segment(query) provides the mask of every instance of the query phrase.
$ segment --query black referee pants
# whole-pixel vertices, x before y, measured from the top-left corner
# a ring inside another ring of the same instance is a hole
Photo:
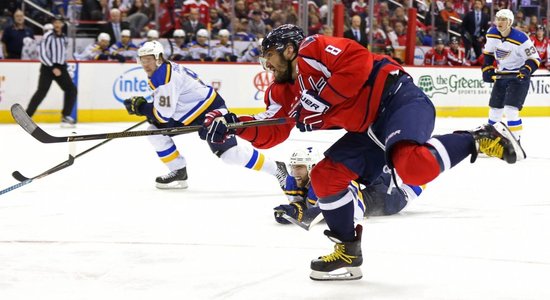
[[[58,68],[61,70],[61,75],[57,77],[54,75],[52,71],[55,67],[49,67],[41,64],[38,86],[38,89],[32,97],[26,111],[29,116],[33,116],[41,102],[42,102],[50,88],[53,79],[55,80],[59,86],[64,92],[64,103],[62,113],[63,116],[70,116],[76,101],[77,89],[72,80],[67,70],[67,64]]]

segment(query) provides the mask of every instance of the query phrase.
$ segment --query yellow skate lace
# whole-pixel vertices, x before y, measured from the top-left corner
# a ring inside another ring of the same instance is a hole
[[[343,244],[336,244],[335,247],[335,251],[331,254],[324,256],[320,257],[324,262],[328,262],[335,261],[339,259],[340,259],[349,264],[351,264],[353,259],[357,257],[358,256],[355,256],[349,255],[345,253],[345,245]]]
[[[497,139],[492,140],[488,138],[481,138],[479,142],[480,146],[479,150],[489,156],[494,157],[503,158],[504,147],[500,144],[499,143],[501,139],[500,137],[495,138]]]

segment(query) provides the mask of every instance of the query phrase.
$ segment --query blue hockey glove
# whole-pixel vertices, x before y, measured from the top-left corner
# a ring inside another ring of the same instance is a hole
[[[319,129],[322,127],[323,121],[322,116],[331,108],[331,104],[322,99],[316,92],[309,90],[304,90],[301,95],[300,102],[301,106],[297,109],[295,117],[296,119],[296,127],[302,132],[311,131]]]
[[[203,122],[202,126],[199,130],[199,134],[200,138],[208,142],[213,143],[222,143],[226,140],[234,135],[236,131],[233,129],[228,129],[227,124],[239,122],[238,118],[235,114],[230,112],[224,114],[224,111],[218,110],[214,110],[207,113]]]
[[[494,81],[493,76],[495,76],[495,71],[493,66],[484,66],[482,70],[483,74],[483,81],[489,83],[493,83]]]
[[[531,72],[528,67],[527,67],[524,65],[518,70],[519,72],[517,76],[518,79],[523,80],[529,80],[530,76],[531,76]]]
[[[304,211],[304,204],[301,202],[294,202],[290,204],[283,204],[278,206],[274,208],[274,216],[276,221],[281,224],[290,224],[290,222],[283,218],[282,215],[285,214],[299,221],[301,221],[303,217]]]
[[[135,115],[139,116],[144,115],[139,112],[139,107],[147,102],[145,98],[140,96],[136,96],[131,98],[124,100],[124,104],[127,110],[130,115]]]

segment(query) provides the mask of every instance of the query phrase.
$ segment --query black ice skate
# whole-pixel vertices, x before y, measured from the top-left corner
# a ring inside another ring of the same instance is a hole
[[[486,154],[487,156],[500,158],[510,164],[523,159],[526,157],[524,150],[504,123],[501,122],[494,125],[487,124],[483,125],[471,132],[475,140],[477,151]],[[471,161],[475,161],[476,154]]]
[[[76,120],[74,119],[70,116],[63,116],[61,120],[61,127],[64,128],[75,128],[76,126]]]
[[[287,165],[283,162],[276,161],[277,168],[277,172],[276,177],[279,183],[280,187],[284,189],[284,187],[286,183],[286,179],[288,176],[288,172],[286,166]]]
[[[356,239],[351,242],[343,242],[330,231],[326,229],[324,233],[330,240],[336,243],[333,253],[311,261],[311,267],[312,271],[309,277],[314,280],[356,280],[362,278],[362,273],[360,268],[363,260],[361,250],[361,245],[362,225],[357,225],[355,229]]]
[[[164,175],[156,178],[156,187],[160,189],[186,189],[188,186],[187,182],[188,176],[187,177],[186,167],[178,170],[176,170]]]

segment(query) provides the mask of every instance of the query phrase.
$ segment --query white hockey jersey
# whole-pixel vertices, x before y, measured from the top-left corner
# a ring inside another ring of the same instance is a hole
[[[172,119],[182,123],[188,125],[199,116],[210,106],[216,97],[216,92],[212,87],[203,83],[194,72],[182,66],[172,62],[166,62],[161,65],[153,74],[149,79],[149,85],[153,92],[153,116],[161,123],[167,123]]]
[[[512,28],[510,33],[507,37],[503,37],[497,29],[496,27],[491,27],[486,35],[487,41],[484,47],[483,54],[493,56],[497,62],[497,71],[501,73],[512,72],[516,72],[525,64],[527,60],[532,60],[538,66],[540,63],[540,58],[532,42],[526,34],[516,29]]]

